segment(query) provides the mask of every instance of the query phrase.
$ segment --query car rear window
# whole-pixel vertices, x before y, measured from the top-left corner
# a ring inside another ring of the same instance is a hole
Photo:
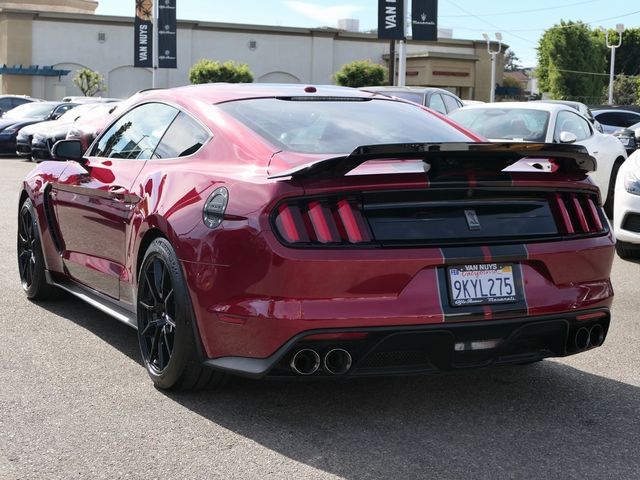
[[[276,98],[239,100],[217,105],[223,110],[276,146],[287,151],[318,154],[331,153],[349,153],[359,146],[380,144],[413,143],[466,142],[473,141],[454,127],[417,106],[393,100],[380,100],[341,98],[304,97],[280,99]]]
[[[519,140],[541,142],[545,141],[550,115],[547,111],[521,108],[464,108],[452,112],[449,116],[455,121],[469,129],[487,138],[492,139]]]

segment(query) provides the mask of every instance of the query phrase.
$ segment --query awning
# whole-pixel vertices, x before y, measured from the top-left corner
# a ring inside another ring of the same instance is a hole
[[[68,75],[71,71],[70,70],[54,69],[53,66],[47,66],[31,65],[28,67],[23,67],[23,65],[15,65],[9,68],[5,63],[0,69],[0,75],[6,74],[7,75],[23,75],[34,76],[59,77]]]

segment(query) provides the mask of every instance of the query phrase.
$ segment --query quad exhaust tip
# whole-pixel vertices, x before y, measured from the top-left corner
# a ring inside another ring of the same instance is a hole
[[[314,349],[301,349],[293,357],[290,363],[290,366],[294,372],[305,376],[314,374],[319,369],[321,362],[319,354]]]
[[[590,347],[598,347],[602,345],[604,341],[604,329],[600,324],[596,324],[590,328]]]
[[[351,367],[352,363],[352,358],[349,352],[340,348],[335,348],[326,353],[323,360],[323,367],[327,372],[335,375],[339,375],[347,373]]]
[[[590,346],[590,332],[586,327],[582,327],[577,330],[574,338],[574,342],[577,349],[581,351],[585,349]]]

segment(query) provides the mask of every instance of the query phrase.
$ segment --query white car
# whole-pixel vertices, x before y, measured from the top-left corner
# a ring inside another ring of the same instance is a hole
[[[620,168],[615,188],[615,200],[613,223],[614,231],[616,238],[616,249],[621,258],[640,258],[640,150],[636,150]]]
[[[539,102],[503,102],[496,103],[466,106],[449,114],[450,118],[491,141],[524,141],[550,143],[572,143],[586,147],[588,151],[597,161],[597,170],[590,175],[600,190],[605,211],[611,219],[613,212],[614,185],[618,170],[627,158],[627,154],[621,142],[613,136],[599,133],[588,120],[576,110],[566,105]]]

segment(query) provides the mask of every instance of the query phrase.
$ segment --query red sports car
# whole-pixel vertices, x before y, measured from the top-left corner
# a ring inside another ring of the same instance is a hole
[[[189,86],[150,92],[115,119],[84,153],[77,139],[57,142],[54,156],[68,160],[43,162],[25,179],[19,203],[18,261],[22,285],[29,299],[46,299],[64,289],[137,329],[142,358],[150,376],[159,388],[190,389],[219,385],[226,375],[331,377],[422,373],[498,364],[521,364],[581,352],[602,344],[608,331],[613,292],[609,278],[615,243],[602,209],[598,190],[586,175],[597,165],[582,147],[558,144],[488,144],[439,114],[401,100],[345,88],[290,85],[217,85]]]

